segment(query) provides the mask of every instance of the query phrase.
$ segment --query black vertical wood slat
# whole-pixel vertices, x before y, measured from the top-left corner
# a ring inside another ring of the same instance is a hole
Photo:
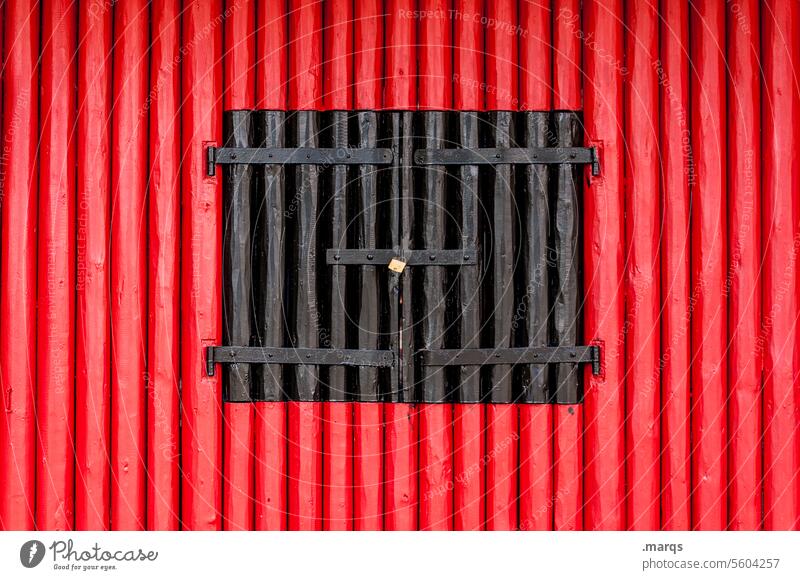
[[[350,319],[355,325],[350,348],[373,349],[379,348],[380,335],[379,322],[381,310],[378,267],[370,266],[349,268],[348,284],[355,291],[348,291]],[[351,202],[352,208],[350,215],[351,248],[377,249],[376,230],[379,226],[377,218],[378,202],[377,186],[378,182],[377,166],[364,164],[358,166],[357,177],[353,184]],[[360,111],[353,116],[356,147],[374,149],[377,145],[378,123],[377,114],[373,111]],[[356,370],[358,400],[362,402],[377,402],[380,397],[379,374],[377,369],[370,367],[361,367]]]
[[[501,348],[511,347],[512,337],[512,323],[515,310],[513,273],[514,269],[514,220],[513,171],[511,165],[498,165],[486,171],[487,182],[484,192],[484,203],[491,208],[491,219],[484,233],[484,246],[488,261],[483,287],[484,291],[484,312],[486,316],[486,347]],[[513,400],[513,383],[512,370],[509,365],[492,365],[485,368],[484,401],[494,403],[507,403]],[[512,143],[512,113],[504,111],[487,113],[488,124],[486,128],[489,147],[510,147]]]
[[[545,165],[529,165],[524,167],[524,176],[517,185],[522,191],[519,210],[521,215],[520,258],[518,266],[518,289],[516,303],[521,306],[515,316],[514,326],[519,332],[518,346],[547,346],[549,342],[549,297],[548,238],[550,230],[549,188],[549,167]],[[549,367],[545,365],[524,365],[519,370],[519,380],[522,390],[518,395],[520,401],[531,403],[546,403],[551,395],[548,388]],[[549,133],[549,112],[528,112],[522,114],[522,121],[525,147],[544,147],[548,145]]]
[[[445,349],[446,306],[444,298],[446,290],[446,278],[444,268],[436,266],[414,268],[414,288],[420,293],[415,297],[414,312],[414,326],[417,349]],[[421,249],[444,249],[446,227],[445,200],[446,172],[443,166],[432,165],[418,171],[416,193],[418,199],[419,216],[415,223],[418,229],[417,243]],[[446,376],[443,368],[431,367],[422,367],[420,376],[421,382],[420,394],[423,402],[445,402],[448,396]],[[445,112],[426,112],[421,114],[422,139],[419,144],[428,149],[445,149]]]
[[[331,247],[346,248],[347,202],[348,172],[346,165],[334,165],[331,169],[329,186],[330,220],[330,239]],[[327,266],[330,283],[330,332],[330,348],[347,348],[346,336],[347,318],[345,302],[347,294],[346,281],[346,269],[341,267]],[[350,394],[347,385],[347,369],[343,366],[331,366],[328,370],[328,401],[347,401]],[[348,112],[336,111],[331,114],[331,133],[333,146],[339,148],[347,148],[349,144]]]
[[[319,167],[314,165],[298,165],[294,171],[294,185],[290,190],[292,197],[287,210],[294,222],[295,234],[290,249],[290,261],[289,266],[294,286],[289,287],[292,291],[289,295],[294,326],[291,347],[316,348],[320,346],[319,336],[320,310],[318,299],[317,279]],[[318,369],[315,365],[295,365],[294,370],[294,382],[292,386],[292,397],[305,401],[316,401],[321,399]],[[318,113],[311,111],[298,111],[293,115],[295,147],[318,147]]]
[[[416,247],[413,238],[414,211],[413,186],[413,152],[414,148],[413,131],[414,115],[409,112],[390,112],[385,114],[381,132],[385,140],[383,145],[392,148],[395,161],[393,165],[382,172],[380,186],[385,189],[389,201],[386,226],[388,244],[400,255]],[[389,347],[400,355],[398,364],[390,373],[391,381],[385,390],[385,401],[412,403],[416,400],[415,390],[416,375],[413,355],[414,349],[412,299],[412,279],[411,268],[406,268],[403,273],[389,273],[388,278],[388,289]]]
[[[285,202],[286,188],[285,169],[279,165],[265,165],[257,170],[257,186],[258,202],[254,204],[253,218],[255,225],[255,254],[253,295],[257,320],[257,332],[255,346],[285,347],[289,328],[284,300],[285,276],[285,229],[286,207]],[[256,142],[262,147],[285,147],[285,133],[286,117],[283,111],[260,111],[255,113]],[[256,390],[263,400],[281,401],[285,399],[284,368],[280,365],[258,365],[255,369]]]
[[[554,199],[555,207],[553,234],[553,245],[557,259],[556,265],[553,304],[553,314],[554,340],[557,345],[576,346],[578,336],[579,246],[578,239],[579,229],[578,214],[579,208],[578,191],[580,178],[577,165],[563,164],[558,166],[557,182]],[[578,364],[561,364],[556,367],[555,403],[575,402],[579,400]],[[554,123],[558,146],[570,147],[580,145],[582,129],[580,119],[576,113],[567,111],[554,112]]]
[[[222,295],[224,316],[223,335],[224,345],[249,346],[253,330],[254,318],[250,300],[252,281],[251,198],[253,194],[253,168],[249,165],[232,165],[225,168],[223,204],[223,290]],[[223,383],[224,399],[229,402],[250,402],[252,382],[250,364],[233,364],[224,366]],[[223,127],[226,147],[248,147],[252,145],[253,131],[250,111],[227,111],[223,117]]]
[[[480,291],[481,278],[480,265],[460,267],[457,276],[459,316],[457,326],[457,343],[452,348],[480,348],[481,314]],[[478,233],[478,218],[481,211],[478,201],[479,170],[476,165],[459,167],[457,175],[456,188],[460,195],[461,209],[461,238],[459,248],[472,250],[480,255],[480,239]],[[474,367],[460,367],[459,372],[459,386],[455,394],[456,402],[463,403],[479,402],[481,398],[480,371]],[[459,148],[472,149],[479,147],[479,118],[476,112],[457,113],[458,134],[457,141]]]

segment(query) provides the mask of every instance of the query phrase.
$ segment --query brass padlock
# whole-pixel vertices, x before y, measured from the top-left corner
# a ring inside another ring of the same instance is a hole
[[[392,271],[398,273],[402,273],[407,263],[397,258],[393,258],[388,264],[388,268]]]

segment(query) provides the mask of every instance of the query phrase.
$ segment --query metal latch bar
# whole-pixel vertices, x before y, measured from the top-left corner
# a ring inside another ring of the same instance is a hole
[[[419,149],[414,152],[414,162],[420,165],[489,165],[512,164],[592,164],[592,175],[598,175],[600,171],[599,158],[596,148],[574,147],[536,147],[532,148],[483,148],[467,149],[463,148],[453,149]]]
[[[463,349],[422,350],[417,352],[423,366],[465,366],[511,364],[543,364],[586,363],[592,364],[592,372],[596,375],[600,375],[600,347],[595,345],[588,346],[564,346],[542,347]]]
[[[473,265],[477,263],[476,251],[472,250],[408,250],[401,252],[389,249],[327,249],[326,263],[330,265],[363,265],[386,266],[393,259],[401,260],[407,266],[446,266]]]
[[[215,175],[215,165],[220,164],[248,164],[265,165],[274,164],[297,165],[384,165],[393,163],[393,154],[390,148],[348,148],[344,147],[334,148],[251,148],[210,147],[207,150],[207,174],[211,176]]]
[[[208,376],[215,376],[215,363],[226,364],[273,364],[306,365],[333,365],[375,367],[392,367],[395,363],[394,353],[389,350],[335,349],[275,347],[210,346],[206,348],[206,371]]]

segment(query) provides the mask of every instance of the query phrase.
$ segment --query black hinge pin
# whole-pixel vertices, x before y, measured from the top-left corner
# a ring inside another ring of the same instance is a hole
[[[216,147],[210,146],[207,149],[207,176],[215,176],[216,160]]]
[[[597,177],[600,173],[600,165],[599,156],[596,146],[591,148],[591,155],[592,161],[591,165],[592,169],[592,175]],[[599,370],[598,373],[594,373],[599,375]]]

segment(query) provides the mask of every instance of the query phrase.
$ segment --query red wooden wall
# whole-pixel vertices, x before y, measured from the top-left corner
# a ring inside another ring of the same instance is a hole
[[[800,384],[798,251],[800,247],[800,86],[800,7],[794,0],[625,0],[202,0],[80,0],[3,0],[0,159],[0,490],[0,529],[796,529],[800,524]],[[219,378],[204,375],[203,347],[221,342],[221,179],[205,176],[204,148],[220,141],[223,109],[338,109],[583,110],[587,143],[599,148],[603,172],[584,187],[584,339],[603,346],[602,374],[586,377],[585,403],[576,406],[271,403],[223,406]]]

